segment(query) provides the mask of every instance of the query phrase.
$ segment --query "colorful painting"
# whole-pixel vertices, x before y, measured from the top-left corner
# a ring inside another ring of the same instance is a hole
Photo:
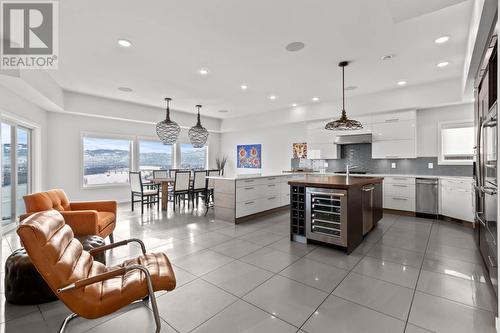
[[[293,158],[306,159],[307,159],[307,143],[294,143],[292,144]]]
[[[253,144],[251,145],[237,145],[237,168],[252,168],[261,169],[261,144]]]

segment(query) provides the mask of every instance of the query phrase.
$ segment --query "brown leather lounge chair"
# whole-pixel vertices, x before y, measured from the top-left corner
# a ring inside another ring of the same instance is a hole
[[[176,281],[175,276],[168,258],[164,253],[146,253],[144,244],[138,239],[125,240],[93,249],[89,252],[84,251],[80,242],[74,238],[72,229],[65,223],[62,215],[55,209],[34,214],[24,220],[18,228],[17,232],[23,243],[31,260],[40,274],[55,294],[73,313],[65,319],[61,326],[60,332],[64,332],[70,320],[79,316],[89,319],[95,319],[112,313],[136,301],[150,299],[156,325],[156,332],[160,332],[161,324],[154,292],[161,290],[171,291],[176,287]],[[92,255],[120,246],[128,244],[130,242],[138,242],[142,249],[143,255],[134,259],[130,259],[117,266],[107,267],[93,259]]]
[[[62,189],[55,189],[44,192],[40,192],[24,196],[23,198],[25,203],[26,213],[20,216],[20,222],[34,213],[52,209],[59,211],[63,216],[66,222],[72,229],[76,236],[96,235],[105,238],[109,236],[111,244],[114,242],[113,233],[116,222],[117,205],[116,201],[73,202],[70,203],[65,193]]]

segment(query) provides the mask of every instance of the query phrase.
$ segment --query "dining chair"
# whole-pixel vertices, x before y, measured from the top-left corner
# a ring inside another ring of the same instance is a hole
[[[206,185],[207,190],[204,198],[205,202],[206,210],[205,215],[207,215],[209,208],[213,208],[214,198],[215,179],[211,178],[207,178]],[[211,170],[207,170],[207,176],[209,177],[213,177],[220,176],[221,174],[221,170],[217,169],[213,169]]]
[[[169,178],[169,170],[153,170],[153,179],[160,179]]]
[[[172,199],[172,200],[175,212],[175,206],[178,201],[180,206],[181,196],[184,201],[187,195],[188,205],[189,208],[190,192],[190,171],[182,171],[176,170],[174,179],[174,183],[172,189],[169,189],[169,200]]]
[[[196,204],[198,204],[198,200],[200,196],[204,196],[207,192],[207,171],[205,170],[199,170],[193,172],[194,174],[193,181],[190,187],[190,192],[191,198],[193,202],[193,207],[196,200]]]
[[[157,210],[159,210],[159,201],[160,203],[159,194],[159,187],[155,185],[153,189],[147,188],[152,185],[144,185],[142,179],[140,170],[139,172],[129,172],[130,183],[131,189],[131,210],[134,211],[134,205],[137,201],[141,203],[141,214],[145,213],[144,212],[144,205],[148,205],[149,208],[153,204],[157,204]],[[140,197],[140,200],[136,200],[135,201],[136,197]]]

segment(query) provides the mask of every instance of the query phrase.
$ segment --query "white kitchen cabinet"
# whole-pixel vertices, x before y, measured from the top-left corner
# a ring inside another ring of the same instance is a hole
[[[372,115],[371,119],[371,123],[373,124],[380,123],[394,123],[402,121],[411,120],[416,120],[416,110],[406,110],[408,111],[404,111],[390,112]]]
[[[393,176],[384,177],[383,188],[384,190],[383,207],[389,209],[414,212],[416,207],[415,190],[415,177]]]
[[[398,140],[415,140],[416,136],[416,122],[413,120],[402,121],[385,123],[377,123],[372,125],[372,137],[373,141]]]
[[[474,218],[473,213],[474,209],[473,204],[474,200],[473,199],[472,184],[470,180],[458,179],[440,179],[440,215],[446,216],[466,221],[473,222]]]
[[[340,158],[340,148],[334,142],[335,138],[335,134],[333,131],[324,129],[325,122],[315,122],[308,125],[307,129],[308,159],[336,159]]]
[[[372,142],[372,159],[389,159],[412,158],[417,158],[417,153],[416,140],[389,140],[385,141],[378,141]]]

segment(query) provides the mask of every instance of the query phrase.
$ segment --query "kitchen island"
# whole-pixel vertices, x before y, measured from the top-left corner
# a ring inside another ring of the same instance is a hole
[[[328,244],[343,247],[349,254],[362,242],[363,238],[383,216],[382,199],[382,187],[383,177],[324,176],[314,175],[308,175],[301,179],[293,179],[287,182],[290,186],[290,206],[291,238],[296,241]]]

